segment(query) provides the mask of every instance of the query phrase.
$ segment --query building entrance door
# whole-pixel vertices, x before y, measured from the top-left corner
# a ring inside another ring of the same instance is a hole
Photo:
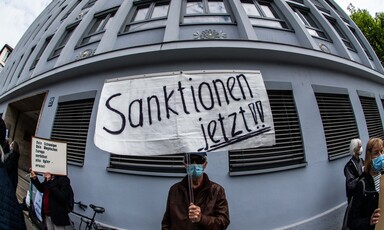
[[[10,103],[7,108],[4,116],[4,120],[6,125],[8,142],[16,141],[19,146],[20,155],[19,164],[19,178],[17,192],[17,196],[20,201],[25,196],[27,191],[29,187],[29,177],[25,177],[29,173],[29,169],[31,164],[31,139],[33,135],[34,135],[38,125],[41,109],[45,99],[46,95],[45,92],[40,94],[32,96]]]

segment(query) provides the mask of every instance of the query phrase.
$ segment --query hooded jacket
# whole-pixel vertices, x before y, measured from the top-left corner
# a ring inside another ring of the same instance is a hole
[[[162,230],[203,230],[207,229],[214,230],[222,230],[227,228],[230,222],[228,204],[225,193],[224,188],[218,184],[209,180],[208,175],[203,174],[204,178],[203,187],[198,194],[195,195],[195,205],[200,206],[202,215],[199,223],[192,223],[188,217],[189,198],[188,189],[188,177],[186,176],[182,181],[175,184],[170,188],[165,213],[162,222]]]

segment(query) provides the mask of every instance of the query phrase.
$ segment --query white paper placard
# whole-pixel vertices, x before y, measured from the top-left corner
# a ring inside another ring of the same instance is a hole
[[[232,150],[262,146],[269,146],[275,144],[275,136],[272,115],[267,94],[260,71],[218,71],[214,72],[183,73],[136,77],[109,80],[104,84],[99,103],[98,108],[94,140],[97,147],[111,153],[125,155],[158,155],[187,152]]]
[[[36,137],[32,137],[31,156],[31,167],[33,171],[38,172],[49,172],[56,175],[67,175],[67,144],[63,142],[54,141],[46,139]]]

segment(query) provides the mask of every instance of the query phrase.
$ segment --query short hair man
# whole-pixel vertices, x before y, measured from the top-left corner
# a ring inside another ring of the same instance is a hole
[[[162,222],[162,230],[198,229],[215,229],[219,230],[226,229],[230,222],[228,204],[225,193],[224,188],[218,184],[210,180],[204,170],[208,163],[207,158],[207,154],[198,152],[199,153],[187,153],[184,158],[184,162],[187,172],[187,176],[184,177],[183,180],[173,185],[169,190],[165,213]]]

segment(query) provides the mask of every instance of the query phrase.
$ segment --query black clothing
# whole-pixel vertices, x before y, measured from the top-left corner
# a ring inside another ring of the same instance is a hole
[[[39,192],[44,192],[45,188],[49,189],[49,198],[48,203],[50,215],[53,223],[58,226],[66,226],[70,225],[69,217],[67,211],[67,205],[69,197],[70,189],[70,179],[66,176],[55,176],[53,180],[48,181],[44,180],[45,181],[41,183],[38,179],[31,179],[32,183],[33,183]],[[43,199],[45,194],[43,193]],[[44,213],[42,217],[44,218]],[[41,208],[44,210],[44,207]]]
[[[16,197],[15,192],[12,187],[11,183],[8,177],[4,164],[0,160],[0,230],[26,230],[23,212]]]
[[[374,210],[378,208],[378,203],[379,195],[375,188],[375,184],[373,179],[371,175],[365,172],[363,172],[361,180],[364,180],[364,183],[361,181],[358,182],[355,193],[353,197],[352,205],[349,213],[348,220],[348,227],[352,230],[374,230],[376,225],[370,225],[370,221],[371,217],[374,212]]]
[[[6,126],[4,121],[1,117],[0,119],[0,144],[4,149],[4,147],[6,144]],[[8,151],[4,152],[7,153],[7,152]]]
[[[18,182],[18,164],[20,156],[21,155],[17,152],[12,150],[5,161],[5,163],[8,175],[12,183],[14,190],[16,191],[17,186]]]
[[[346,178],[346,195],[349,203],[354,193],[357,184],[361,174],[363,173],[363,168],[364,162],[362,158],[358,158],[358,160],[354,155],[347,163],[344,168],[344,174]]]

